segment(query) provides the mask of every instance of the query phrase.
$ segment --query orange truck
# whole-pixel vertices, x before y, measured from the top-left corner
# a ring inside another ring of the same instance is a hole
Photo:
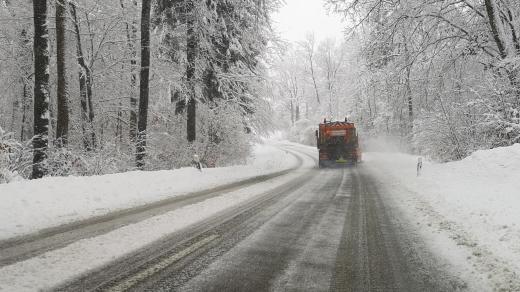
[[[319,124],[319,129],[316,130],[317,146],[319,150],[319,168],[327,167],[352,165],[354,166],[361,161],[361,152],[359,146],[359,141],[356,129],[355,124],[347,121],[328,121],[325,119],[323,123]]]

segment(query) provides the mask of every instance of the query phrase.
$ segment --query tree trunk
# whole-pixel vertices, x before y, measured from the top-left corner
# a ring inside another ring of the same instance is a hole
[[[413,129],[413,100],[411,84],[411,71],[413,62],[410,59],[410,53],[408,47],[408,39],[405,37],[403,37],[403,43],[404,47],[406,72],[405,79],[405,87],[407,103],[408,117],[408,126],[409,133],[410,135]]]
[[[135,45],[135,40],[137,36],[137,24],[134,18],[129,26],[127,22],[126,27],[127,45],[131,56],[130,61],[131,69],[130,73],[130,77],[131,87],[129,100],[130,104],[129,119],[129,136],[132,143],[136,143],[137,133],[137,112],[136,114],[137,106],[136,90],[137,78],[136,70],[137,60],[137,53]],[[120,0],[121,7],[124,14],[124,4],[123,0]],[[137,1],[133,0],[133,5],[137,8]]]
[[[116,128],[115,134],[116,140],[115,138],[116,143],[119,143],[119,145],[122,145],[123,140],[123,136],[122,132],[123,132],[122,128],[123,128],[122,122],[123,116],[123,105],[121,101],[120,100],[118,107],[117,113]]]
[[[499,8],[495,0],[485,0],[485,5],[489,24],[493,38],[497,46],[501,59],[505,59],[513,56],[510,56],[512,52],[509,47],[506,38],[507,38],[503,24],[500,14]],[[517,104],[520,104],[520,91],[518,79],[518,69],[505,68],[506,73],[515,95]],[[520,46],[513,25],[512,33],[513,41],[516,47]],[[513,52],[518,53],[515,49]],[[511,20],[513,15],[510,15]]]
[[[314,61],[315,43],[315,39],[314,34],[307,37],[306,43],[304,43],[304,48],[306,49],[308,58],[309,66],[310,71],[316,98],[317,103],[321,105],[319,94],[314,66]]]
[[[195,29],[195,13],[194,0],[187,0],[186,8],[187,6],[187,72],[186,72],[189,94],[187,106],[187,138],[188,142],[194,142],[196,139],[196,107],[195,78],[197,41]]]
[[[87,115],[88,110],[87,106],[86,79],[85,75],[80,68],[80,70],[78,73],[79,77],[80,97],[80,107],[81,111],[80,115],[81,117],[82,137],[84,148],[88,150],[92,150],[87,128],[88,124],[88,113]]]
[[[94,149],[96,146],[96,139],[94,125],[94,113],[92,99],[92,76],[91,71],[86,62],[84,56],[81,43],[81,37],[78,19],[77,18],[76,7],[73,2],[69,2],[71,14],[74,22],[74,28],[76,36],[77,50],[77,60],[80,67],[79,76],[80,94],[81,112],[82,122],[83,140],[85,148],[89,151]]]
[[[409,128],[413,130],[413,99],[411,85],[410,81],[411,69],[409,65],[406,70],[406,88],[407,102],[408,110]]]
[[[512,40],[514,45],[515,51],[516,54],[520,54],[520,42],[519,37],[517,31],[515,27],[515,20],[512,13],[510,9],[507,9],[508,16],[508,20],[507,21],[510,28]]]
[[[25,141],[25,135],[26,135],[25,131],[27,116],[26,112],[27,110],[27,106],[29,95],[29,93],[27,81],[25,78],[22,78],[23,87],[22,106],[21,131],[20,129],[20,141]]]
[[[139,116],[138,121],[138,135],[136,151],[136,166],[142,169],[144,166],[144,160],[146,148],[146,141],[147,119],[148,110],[149,88],[150,51],[150,24],[151,4],[151,0],[143,0],[142,6],[141,25],[141,59],[140,82]]]
[[[92,96],[92,74],[90,68],[91,67],[85,66],[84,68],[87,93],[86,98],[87,96],[88,108],[88,120],[90,139],[90,143],[93,150],[97,147],[97,143],[96,134],[94,123],[94,117],[95,119],[94,110]]]
[[[15,127],[18,114],[19,106],[20,108],[20,103],[17,96],[15,96],[13,100],[12,107],[11,119],[10,130],[13,134],[17,132],[16,131]]]
[[[494,39],[502,59],[505,59],[509,54],[506,42],[504,38],[505,36],[504,31],[500,17],[498,8],[495,0],[485,0],[485,5],[488,16],[489,24],[491,29],[492,35]]]
[[[316,99],[318,104],[321,104],[317,83],[315,76],[314,70],[314,66],[312,60],[312,59],[310,60],[311,64],[310,66],[311,70],[311,74],[313,82],[313,84],[315,92]]]
[[[66,146],[68,142],[69,114],[68,107],[68,100],[67,85],[65,61],[66,47],[65,33],[66,27],[66,7],[68,0],[56,0],[56,39],[57,47],[56,45],[57,79],[57,118],[56,133],[57,145],[62,146]]]
[[[293,100],[291,97],[290,104],[290,108],[291,120],[291,124],[293,127],[295,122],[294,111],[294,107]]]
[[[30,120],[27,115],[28,115],[27,111],[29,111],[32,106],[31,84],[34,72],[33,71],[33,66],[32,62],[34,53],[31,47],[31,41],[27,33],[27,29],[23,28],[20,35],[20,46],[23,52],[22,55],[23,60],[20,67],[22,73],[21,80],[22,88],[23,86],[21,103],[22,109],[21,118],[20,141],[25,141],[28,137],[32,135],[30,132]]]
[[[47,14],[47,5],[46,0],[33,0],[34,22],[34,66],[35,74],[34,97],[34,127],[33,150],[33,164],[32,179],[42,178],[47,173],[43,163],[46,158],[46,152],[48,145],[49,117],[49,62],[48,39]]]

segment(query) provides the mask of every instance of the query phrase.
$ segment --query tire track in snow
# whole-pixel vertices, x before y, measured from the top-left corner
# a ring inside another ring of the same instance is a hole
[[[0,267],[6,266],[21,261],[40,255],[46,252],[62,248],[70,244],[83,239],[98,236],[127,225],[136,223],[152,217],[160,215],[182,207],[196,203],[260,183],[288,174],[300,168],[304,165],[304,161],[299,155],[294,152],[285,150],[297,159],[297,165],[289,169],[269,174],[259,176],[224,185],[209,189],[173,197],[137,207],[116,211],[105,215],[93,217],[85,220],[76,221],[68,224],[47,228],[35,233],[2,241],[0,241]]]
[[[420,196],[410,189],[405,186],[394,184],[388,186],[380,182],[381,189],[395,188],[387,192],[394,194],[400,193],[411,194],[406,199],[405,203],[415,209],[417,213],[422,215],[426,224],[425,228],[429,229],[431,233],[439,233],[452,241],[452,243],[464,250],[468,255],[464,258],[474,270],[469,277],[480,277],[479,280],[488,284],[491,291],[505,291],[509,292],[520,291],[520,276],[515,271],[515,267],[509,262],[494,253],[461,225],[447,218],[434,209],[430,203],[420,198]],[[465,287],[471,289],[477,289],[480,291],[488,291],[483,287],[474,283],[467,283],[477,287]],[[401,208],[405,208],[402,202],[395,202],[395,197],[393,203]],[[378,170],[372,170],[373,173],[378,173]],[[410,212],[408,209],[403,211]]]

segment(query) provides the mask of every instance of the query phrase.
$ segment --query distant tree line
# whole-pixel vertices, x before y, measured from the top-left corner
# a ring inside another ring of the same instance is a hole
[[[365,136],[384,136],[397,137],[403,149],[424,154],[442,161],[462,159],[476,150],[511,145],[520,141],[520,2],[511,0],[436,0],[430,1],[326,0],[328,8],[346,19],[345,38],[336,50],[329,50],[325,44],[316,44],[311,37],[289,50],[286,57],[280,60],[273,88],[285,96],[278,106],[287,110],[286,120],[296,123],[293,136],[312,133],[308,128],[324,117],[342,119],[345,115],[359,124]],[[297,140],[311,140],[307,137],[293,137]]]

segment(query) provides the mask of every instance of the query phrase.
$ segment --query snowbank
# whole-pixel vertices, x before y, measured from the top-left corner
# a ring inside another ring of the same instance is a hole
[[[168,171],[143,172],[139,171],[90,177],[55,177],[32,181],[23,181],[0,185],[0,240],[34,232],[41,229],[109,213],[113,211],[137,206],[171,197],[201,190],[291,168],[297,164],[296,158],[288,152],[269,145],[256,145],[247,165],[210,169],[204,169],[202,173],[193,168],[186,168]]]
[[[248,201],[255,197],[278,187],[299,176],[315,166],[315,162],[309,157],[302,155],[303,164],[296,170],[270,180],[258,183],[193,204],[185,206],[157,216],[152,217],[136,223],[127,225],[99,236],[83,239],[70,244],[63,248],[50,251],[38,256],[0,268],[0,291],[29,291],[52,290],[56,286],[68,281],[81,274],[91,271],[109,263],[115,259],[129,254],[168,235],[181,230],[193,224],[209,218],[231,207]],[[276,149],[262,147],[256,152],[266,154],[256,159],[256,166],[261,166],[260,159],[267,159],[267,165],[277,159],[276,165],[285,167],[289,165],[284,162],[294,162]]]
[[[380,180],[380,185],[391,198],[398,201],[403,210],[420,228],[424,236],[428,238],[437,251],[452,259],[454,265],[461,265],[460,258],[466,261],[466,273],[479,275],[480,280],[489,284],[492,290],[520,291],[520,143],[513,146],[477,152],[463,160],[442,164],[424,161],[422,176],[416,177],[417,156],[395,153],[369,153],[365,155],[366,166]]]

